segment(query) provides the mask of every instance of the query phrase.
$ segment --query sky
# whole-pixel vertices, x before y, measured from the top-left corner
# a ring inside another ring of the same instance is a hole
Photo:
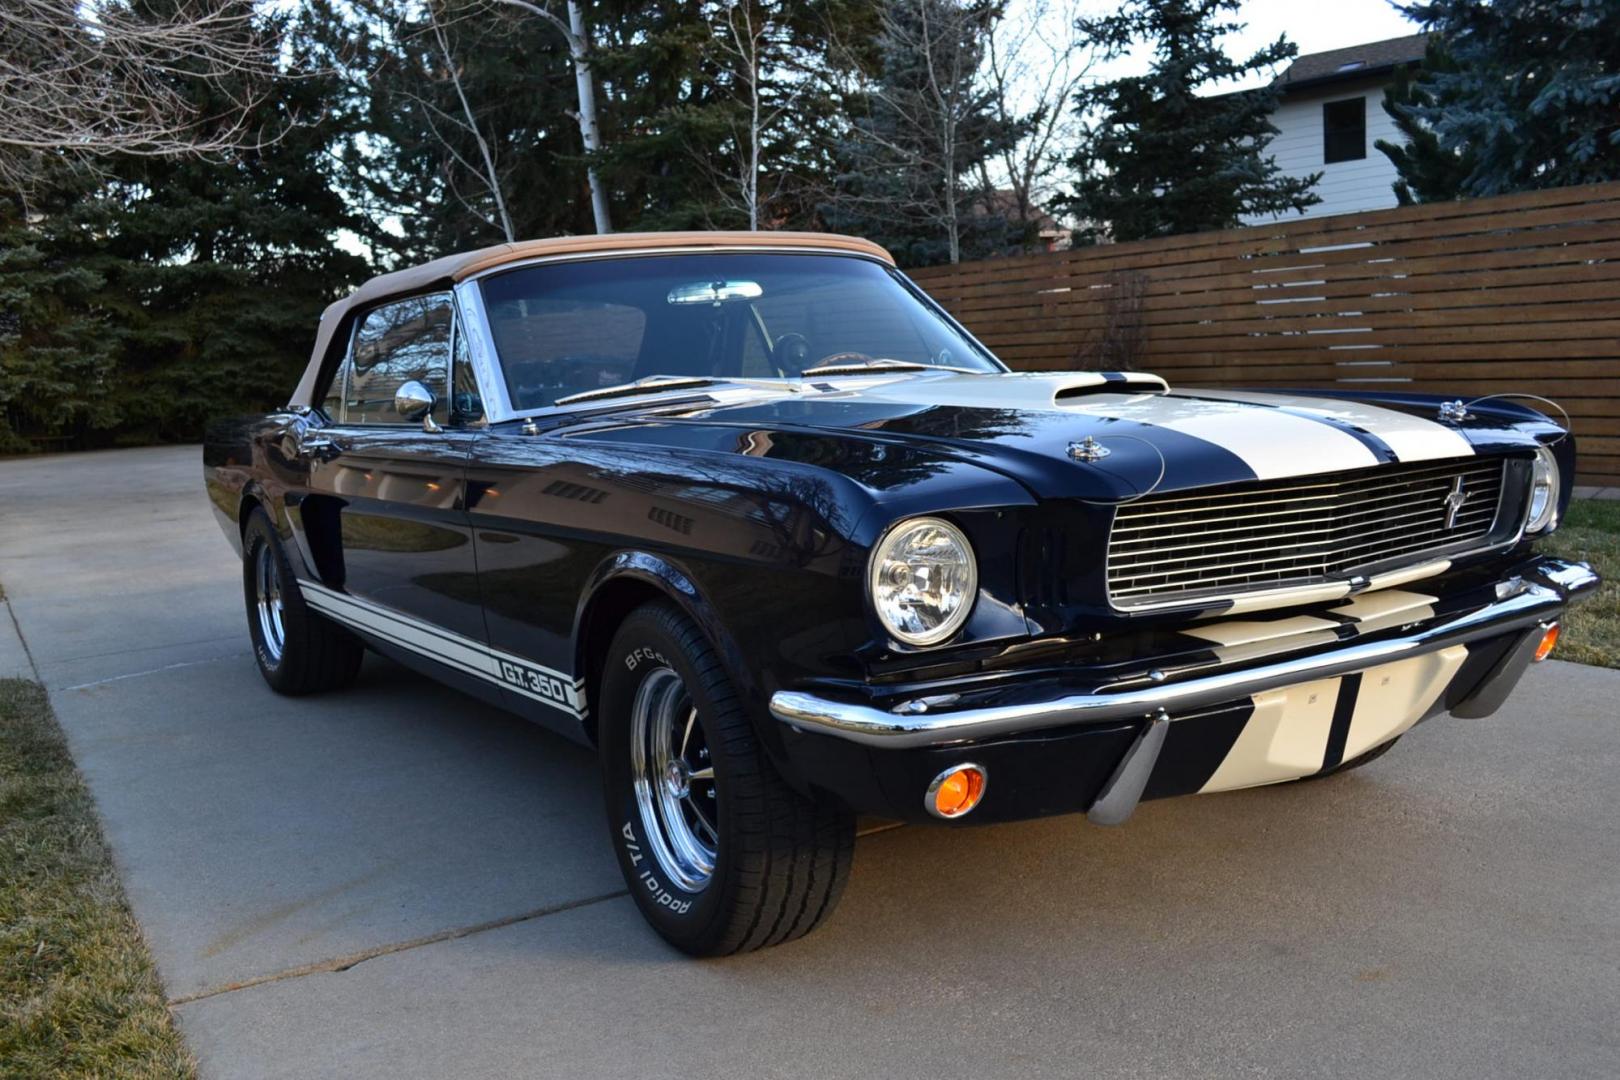
[[[1226,38],[1226,52],[1233,57],[1246,57],[1285,33],[1302,55],[1417,33],[1418,28],[1386,0],[1245,0],[1236,19],[1248,24],[1242,32]],[[1140,51],[1097,70],[1103,78],[1139,74],[1147,68],[1148,52]],[[1080,4],[1082,12],[1103,14],[1115,9],[1116,4],[1090,2]],[[1247,83],[1221,88],[1227,90],[1262,84],[1266,79],[1256,78]]]

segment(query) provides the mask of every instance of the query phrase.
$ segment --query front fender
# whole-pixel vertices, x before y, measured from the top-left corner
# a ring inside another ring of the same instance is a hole
[[[601,561],[585,581],[574,619],[575,670],[586,678],[590,703],[599,696],[601,658],[621,618],[655,594],[672,602],[696,624],[714,648],[763,746],[780,772],[802,790],[808,790],[793,771],[782,744],[781,725],[772,721],[768,709],[769,692],[715,604],[698,584],[698,576],[670,556],[639,550],[622,550]],[[588,722],[587,733],[595,740],[595,713]]]

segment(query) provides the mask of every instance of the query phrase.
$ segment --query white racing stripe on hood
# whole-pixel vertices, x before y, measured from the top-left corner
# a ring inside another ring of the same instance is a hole
[[[1407,462],[1474,455],[1473,446],[1461,433],[1442,424],[1395,410],[1354,402],[1292,395],[1242,391],[1200,391],[1199,395],[1228,401],[1278,406],[1321,415],[1358,427],[1387,444],[1401,462]]]
[[[901,377],[881,385],[864,388],[863,397],[907,404],[1033,410],[1067,410],[1071,403],[1057,401],[1058,393],[1093,390],[1121,394],[1162,394],[1168,387],[1160,377],[1139,373],[1126,374],[1123,380],[1110,379],[1098,372],[1063,372],[1059,373],[1014,373],[958,374],[947,376]]]
[[[1378,466],[1381,462],[1372,450],[1354,436],[1321,421],[1238,401],[1214,401],[1155,391],[1161,383],[1154,376],[1133,375],[1134,379],[1154,380],[1146,385],[1111,381],[1096,373],[1073,372],[1046,374],[1006,374],[902,379],[863,390],[864,397],[907,404],[1054,411],[1128,420],[1181,433],[1215,444],[1241,459],[1262,480]],[[1058,392],[1091,389],[1097,393],[1058,402]]]
[[[1381,463],[1372,450],[1352,435],[1315,420],[1244,403],[1203,400],[1172,395],[1134,396],[1124,402],[1081,399],[1063,410],[1125,419],[1182,433],[1215,444],[1240,458],[1262,480],[1372,467]]]

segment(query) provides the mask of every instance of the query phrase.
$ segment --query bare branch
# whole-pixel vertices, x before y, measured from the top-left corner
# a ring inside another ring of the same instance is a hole
[[[279,80],[295,76],[281,67],[277,41],[249,4],[223,6],[196,0],[181,0],[161,15],[133,11],[109,0],[6,0],[0,7],[0,183],[21,188],[32,182],[52,159],[85,162],[115,154],[143,156],[214,155],[261,148],[286,134],[257,129],[253,114],[270,98]],[[197,103],[204,99],[220,103],[208,110]]]

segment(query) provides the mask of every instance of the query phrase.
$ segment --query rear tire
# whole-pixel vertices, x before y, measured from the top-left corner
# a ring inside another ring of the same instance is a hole
[[[657,601],[632,611],[618,631],[605,657],[599,730],[607,811],[615,850],[631,895],[652,927],[675,947],[697,956],[726,955],[778,944],[804,935],[826,918],[837,904],[850,870],[855,829],[853,814],[832,800],[808,798],[789,787],[772,766],[714,651],[699,629],[671,604]]]
[[[307,607],[280,539],[263,508],[252,510],[243,536],[243,570],[244,596],[254,655],[261,674],[272,689],[286,695],[302,695],[343,688],[354,682],[364,655],[364,644],[347,630]]]

